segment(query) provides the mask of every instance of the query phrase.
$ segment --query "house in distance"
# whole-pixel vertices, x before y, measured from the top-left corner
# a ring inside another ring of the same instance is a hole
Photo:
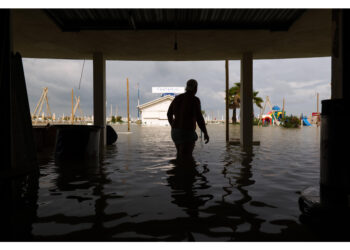
[[[163,126],[167,126],[169,125],[167,117],[167,113],[168,109],[176,94],[183,93],[184,91],[184,87],[152,87],[152,93],[160,93],[161,97],[143,104],[136,107],[139,109],[141,122],[144,125]]]

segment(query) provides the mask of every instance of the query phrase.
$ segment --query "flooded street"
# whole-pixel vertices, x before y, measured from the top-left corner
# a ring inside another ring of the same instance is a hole
[[[24,220],[12,228],[12,238],[40,241],[50,240],[107,241],[311,241],[328,240],[309,226],[302,224],[299,219],[298,199],[302,190],[306,187],[319,184],[320,129],[315,127],[306,127],[299,129],[286,129],[275,127],[254,127],[254,140],[258,140],[262,144],[253,147],[253,154],[243,153],[238,145],[226,145],[225,140],[224,125],[208,125],[210,141],[207,145],[200,138],[196,144],[194,155],[196,166],[185,169],[177,167],[172,163],[177,153],[170,136],[170,127],[143,127],[131,125],[131,134],[125,133],[127,125],[114,126],[119,136],[117,143],[107,148],[100,162],[92,162],[63,164],[55,161],[52,155],[40,159],[40,176],[38,184],[24,200],[24,205],[17,211],[10,211],[14,218],[20,211]],[[239,138],[239,126],[230,125],[230,138]]]

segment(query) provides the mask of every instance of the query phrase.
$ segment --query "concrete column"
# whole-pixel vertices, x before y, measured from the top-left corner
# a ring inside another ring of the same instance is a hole
[[[225,79],[226,77],[225,88],[226,96],[225,101],[225,105],[226,123],[226,142],[230,141],[229,140],[229,94],[228,96],[229,88],[229,64],[228,60],[225,60]]]
[[[102,52],[95,52],[93,55],[93,95],[94,125],[100,126],[102,127],[101,131],[100,144],[102,148],[106,145],[106,63]]]
[[[332,11],[332,39],[333,37],[332,46],[332,72],[331,95],[331,99],[348,98],[349,96],[349,87],[350,75],[348,72],[350,65],[350,48],[348,45],[350,42],[350,35],[348,31],[348,27],[350,26],[350,10],[344,10],[336,9]]]
[[[240,99],[240,142],[243,148],[247,148],[247,149],[252,147],[253,137],[253,60],[252,53],[243,53],[241,60],[241,76]]]
[[[11,130],[11,117],[10,112],[11,108],[10,103],[11,102],[10,97],[11,67],[11,61],[10,59],[12,42],[11,35],[11,11],[7,9],[2,9],[0,12],[0,96],[1,114],[1,118],[2,122],[0,124],[1,131],[3,131],[1,142],[1,158],[0,171],[10,169],[11,165],[11,134],[13,133]]]
[[[350,21],[349,10],[336,9],[332,11],[332,37],[333,41],[332,46],[332,69],[331,100],[322,100],[321,124],[320,159],[320,196],[321,204],[326,207],[338,206],[343,207],[350,207],[350,171],[348,163],[348,148],[345,146],[348,142],[349,134],[348,123],[345,122],[344,117],[347,112],[349,93],[350,69]]]

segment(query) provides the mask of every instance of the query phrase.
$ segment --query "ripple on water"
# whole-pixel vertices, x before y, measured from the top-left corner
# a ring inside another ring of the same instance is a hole
[[[176,157],[176,150],[171,140],[169,127],[145,127],[131,126],[132,134],[120,134],[116,145],[108,146],[100,162],[87,164],[57,164],[52,156],[40,162],[39,187],[34,198],[32,228],[30,233],[34,239],[64,239],[68,237],[90,240],[143,240],[202,241],[257,240],[304,239],[299,231],[305,233],[308,229],[299,222],[298,218],[300,214],[297,202],[300,191],[308,185],[317,185],[319,180],[319,136],[315,128],[294,130],[254,127],[254,137],[261,142],[261,146],[254,146],[252,154],[243,153],[239,146],[226,145],[224,135],[224,125],[208,125],[211,140],[209,144],[205,144],[199,139],[193,152],[198,165],[184,168],[175,165],[172,160]],[[230,138],[239,138],[239,126],[231,126]],[[126,131],[126,126],[116,126],[116,131]]]

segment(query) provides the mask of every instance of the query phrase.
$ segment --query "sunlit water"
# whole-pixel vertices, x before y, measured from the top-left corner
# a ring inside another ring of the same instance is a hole
[[[130,134],[125,133],[127,126],[114,126],[120,137],[116,144],[107,147],[100,162],[96,162],[61,164],[55,161],[53,155],[40,158],[40,174],[38,185],[33,184],[21,187],[24,194],[21,199],[13,202],[8,220],[11,226],[6,234],[2,234],[5,239],[25,240],[130,241],[275,241],[285,240],[289,241],[322,240],[321,236],[310,227],[300,222],[299,217],[298,199],[303,188],[319,184],[320,129],[315,127],[306,127],[299,129],[286,129],[275,127],[254,127],[254,140],[260,141],[260,146],[254,146],[252,154],[244,153],[239,146],[225,144],[225,125],[208,125],[210,141],[207,145],[200,138],[196,144],[194,155],[196,166],[185,169],[177,167],[172,163],[177,152],[171,139],[169,127],[141,127],[133,124]],[[230,126],[230,138],[239,138],[239,126]]]

